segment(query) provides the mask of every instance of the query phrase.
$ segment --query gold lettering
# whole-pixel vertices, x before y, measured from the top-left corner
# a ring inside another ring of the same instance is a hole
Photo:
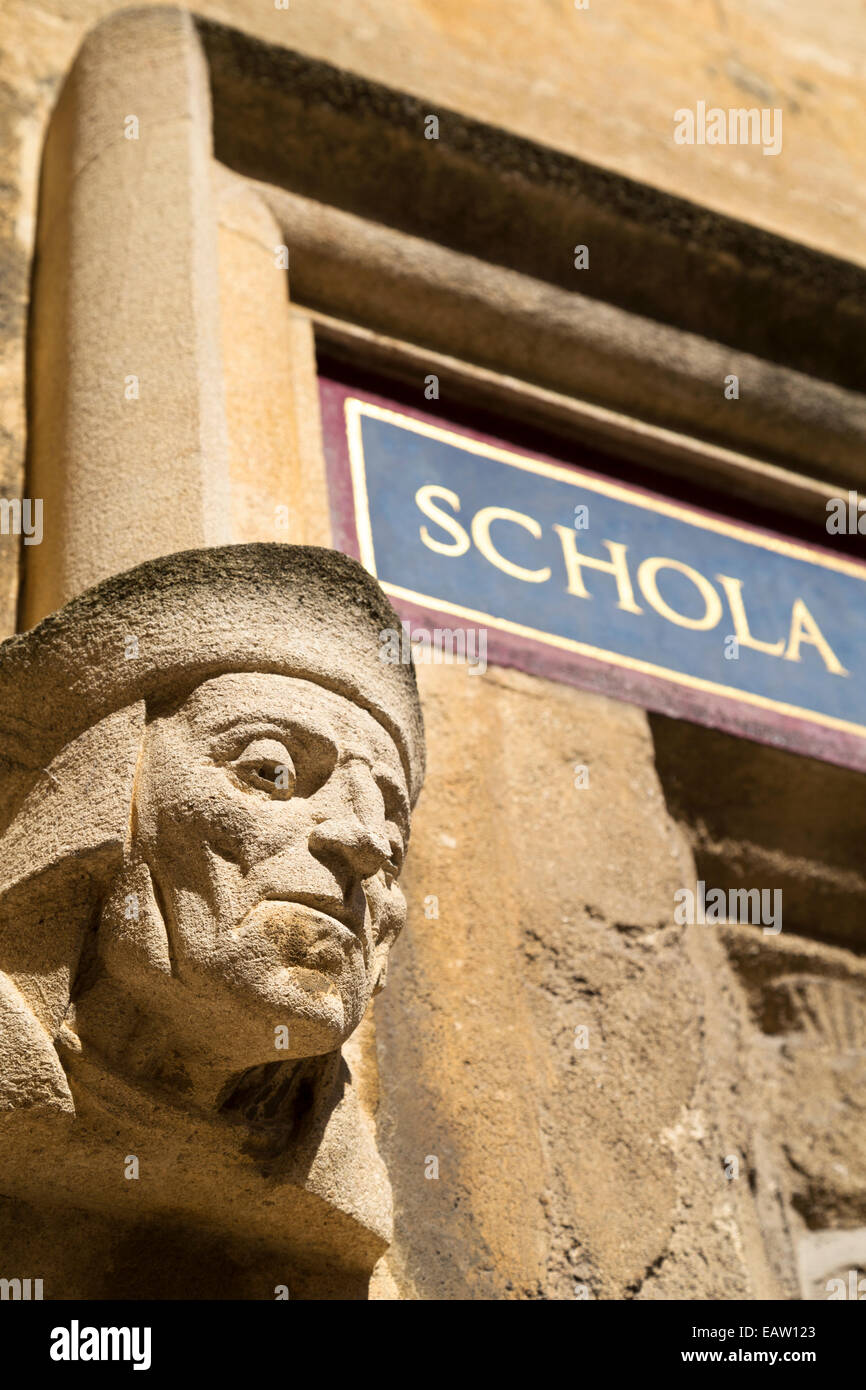
[[[541,538],[542,528],[535,519],[522,513],[501,507],[489,506],[478,511],[471,524],[472,538],[479,550],[489,562],[507,574],[525,582],[536,583],[546,582],[552,573],[549,567],[532,571],[509,561],[495,548],[490,537],[490,526],[494,520],[507,520],[524,528],[536,539]]]
[[[663,557],[650,557],[642,562],[638,570],[638,582],[646,599],[657,612],[675,625],[694,630],[710,630],[717,625],[722,615],[722,603],[712,584],[701,574],[683,562]],[[658,591],[656,579],[659,569],[672,569],[686,576],[697,588],[705,603],[705,614],[699,619],[688,618],[676,612],[667,604]]]
[[[573,529],[554,524],[553,528],[559,536],[561,541],[568,579],[567,592],[572,595],[588,599],[592,597],[586,589],[582,575],[582,567],[612,574],[616,580],[618,595],[618,607],[627,612],[641,614],[643,610],[636,604],[626,561],[627,547],[623,544],[606,540],[602,542],[607,548],[612,558],[608,561],[582,555],[577,549],[576,534]]]
[[[800,661],[800,646],[802,642],[815,646],[821,654],[827,668],[831,673],[843,675],[849,674],[838,660],[821,632],[803,600],[798,598],[793,604],[792,611],[790,635],[787,649],[784,654],[784,660]]]
[[[734,633],[740,645],[780,657],[785,647],[785,637],[780,638],[776,643],[765,642],[752,637],[742,597],[742,580],[719,574],[716,576],[724,590],[729,604],[734,625]]]
[[[423,543],[434,552],[445,555],[458,556],[465,554],[471,545],[468,534],[459,522],[436,505],[432,499],[437,496],[447,502],[456,511],[460,511],[460,500],[457,494],[446,488],[431,484],[427,484],[418,489],[415,496],[416,503],[423,514],[433,521],[454,538],[453,544],[437,540],[430,535],[426,526],[420,526],[420,536]]]

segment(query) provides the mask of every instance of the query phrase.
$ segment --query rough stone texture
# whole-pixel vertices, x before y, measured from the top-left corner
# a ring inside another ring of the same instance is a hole
[[[0,1249],[4,1263],[37,1259],[52,1297],[151,1296],[161,1276],[148,1236],[185,1252],[170,1277],[171,1296],[220,1296],[272,1297],[279,1283],[295,1296],[362,1296],[392,1232],[390,1186],[342,1049],[385,980],[390,949],[405,920],[405,900],[397,883],[423,773],[423,736],[412,667],[380,662],[379,631],[398,622],[378,587],[356,562],[327,549],[257,545],[181,553],[111,579],[0,649],[2,880],[0,890]],[[53,1252],[70,1220],[87,1250],[75,1269]],[[229,1251],[225,1268],[198,1271],[202,1250]]]
[[[772,1297],[780,1290],[767,1265],[749,1185],[725,1178],[724,1156],[751,1152],[749,1099],[736,1091],[743,1010],[717,941],[704,928],[672,925],[673,893],[695,878],[689,848],[666,813],[643,712],[518,673],[492,669],[482,678],[444,667],[420,667],[431,763],[407,880],[411,925],[394,958],[399,988],[376,1002],[380,1079],[379,1136],[395,1189],[396,1239],[389,1261],[404,1295],[426,1298],[556,1298]],[[575,787],[575,765],[588,767],[589,786]],[[577,1049],[575,1028],[589,1027],[588,1049]],[[424,1174],[430,1156],[439,1158],[438,1180]],[[424,914],[433,894],[438,918]]]
[[[775,1270],[791,1296],[827,1298],[827,1281],[866,1265],[866,1167],[863,1155],[864,1119],[863,1090],[866,1079],[866,968],[862,954],[864,883],[862,864],[864,821],[862,778],[855,773],[654,716],[652,722],[659,772],[670,808],[692,845],[699,877],[721,889],[760,884],[780,889],[784,906],[783,929],[778,936],[760,935],[751,927],[728,925],[719,932],[747,1007],[747,1025],[743,1034],[742,1085],[758,1115],[751,1163],[760,1213]]]

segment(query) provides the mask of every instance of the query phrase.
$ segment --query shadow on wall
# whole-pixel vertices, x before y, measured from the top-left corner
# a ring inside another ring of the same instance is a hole
[[[689,835],[699,873],[709,888],[769,887],[783,890],[784,931],[866,955],[866,775],[666,717],[650,715],[657,767],[670,812]]]
[[[664,717],[651,716],[657,768],[670,811],[691,841],[698,874],[708,889],[782,889],[783,925],[779,934],[766,934],[759,925],[732,923],[717,926],[735,974],[744,991],[755,1028],[736,1082],[744,1103],[761,1115],[760,1133],[752,1138],[758,1176],[758,1207],[766,1240],[779,1218],[794,1251],[802,1298],[844,1298],[866,1270],[866,1165],[863,1154],[863,1088],[866,1083],[866,779],[864,775]]]

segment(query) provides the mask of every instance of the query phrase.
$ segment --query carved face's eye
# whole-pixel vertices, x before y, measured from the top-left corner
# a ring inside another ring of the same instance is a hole
[[[292,796],[296,783],[296,772],[291,756],[283,743],[273,738],[259,738],[250,742],[238,757],[229,764],[238,778],[249,786],[268,793],[276,799],[287,799]]]

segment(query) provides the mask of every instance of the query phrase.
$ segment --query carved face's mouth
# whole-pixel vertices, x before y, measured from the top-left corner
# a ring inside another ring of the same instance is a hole
[[[276,950],[283,965],[289,968],[318,972],[332,978],[341,975],[353,953],[359,949],[361,944],[359,937],[350,927],[332,915],[310,905],[283,898],[268,898],[259,903],[246,917],[239,930],[243,934],[263,938]]]
[[[363,933],[366,903],[366,899],[362,898],[360,912],[351,910],[339,899],[328,900],[327,908],[315,905],[302,896],[294,898],[280,895],[269,896],[263,901],[285,905],[324,923],[328,923],[340,931],[341,936],[347,931],[354,937],[360,937]]]

